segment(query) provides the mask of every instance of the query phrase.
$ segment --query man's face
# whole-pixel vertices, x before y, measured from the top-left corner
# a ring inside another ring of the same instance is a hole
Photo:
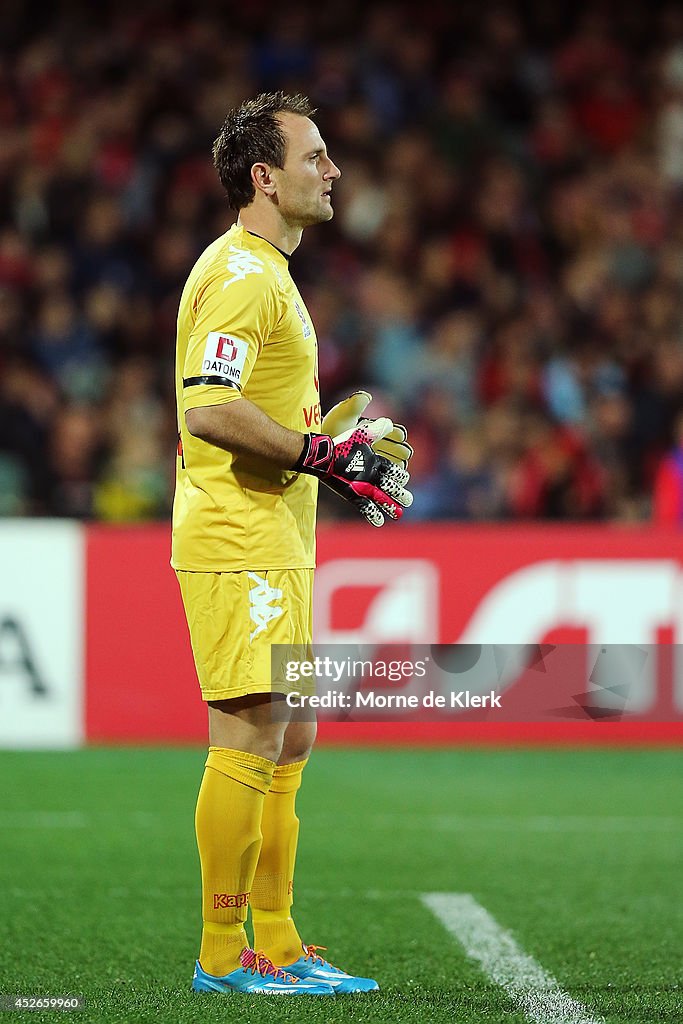
[[[276,186],[276,198],[281,216],[292,227],[305,227],[330,220],[333,216],[331,193],[333,184],[342,174],[329,157],[317,126],[309,118],[283,111],[278,117],[282,124],[287,138],[287,144],[284,169],[273,168],[271,174]]]

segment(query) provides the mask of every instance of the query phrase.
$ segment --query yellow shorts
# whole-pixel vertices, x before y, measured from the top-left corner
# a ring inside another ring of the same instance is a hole
[[[195,664],[203,699],[209,701],[228,699],[257,693],[284,692],[302,687],[287,685],[281,670],[271,664],[271,645],[283,645],[277,648],[278,663],[290,656],[302,661],[310,656],[312,637],[312,597],[313,569],[303,568],[213,573],[176,570],[189,629]]]

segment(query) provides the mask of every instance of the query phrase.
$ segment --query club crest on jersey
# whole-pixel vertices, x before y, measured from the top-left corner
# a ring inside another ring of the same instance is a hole
[[[224,281],[223,285],[223,289],[238,281],[244,280],[250,274],[262,274],[264,271],[264,265],[262,260],[250,252],[231,245],[228,251],[230,254],[226,265],[228,270],[233,276],[229,279]]]
[[[202,374],[209,376],[219,376],[227,378],[237,384],[241,382],[241,377],[248,351],[248,346],[247,342],[219,332],[210,332],[206,341],[202,366]]]
[[[301,307],[296,299],[294,302],[295,309],[302,323],[303,329],[303,336],[305,339],[311,337],[311,328]]]

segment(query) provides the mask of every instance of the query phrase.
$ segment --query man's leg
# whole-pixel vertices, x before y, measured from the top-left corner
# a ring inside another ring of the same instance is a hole
[[[254,591],[262,586],[252,587],[252,572],[214,573],[177,571],[189,628],[198,679],[208,708],[210,748],[197,802],[196,831],[202,874],[202,910],[203,926],[200,956],[191,985],[196,992],[243,992],[277,994],[333,995],[334,990],[323,981],[294,978],[264,956],[258,956],[249,946],[244,927],[262,840],[261,825],[264,804],[282,748],[285,733],[292,711],[273,683],[271,648],[275,643],[291,644],[291,623],[288,574],[283,570],[266,572],[272,596],[281,598],[280,615],[273,615],[271,622],[254,612]]]
[[[244,928],[252,885],[262,841],[261,825],[264,806],[282,748],[286,727],[286,714],[278,714],[279,721],[273,721],[270,693],[209,703],[209,735],[211,744],[199,793],[195,821],[202,876],[203,931],[199,961],[203,970],[212,975],[222,976],[239,967],[241,950],[249,945]]]
[[[252,888],[251,904],[255,948],[263,951],[274,963],[286,965],[295,962],[302,954],[302,942],[291,915],[293,896],[293,883],[299,828],[299,821],[295,809],[296,794],[301,784],[302,773],[314,742],[316,733],[316,721],[297,720],[295,711],[285,731],[281,754],[273,773],[272,785],[265,798],[261,825],[263,840]]]
[[[294,712],[285,732],[282,751],[273,775],[273,783],[264,801],[262,824],[263,841],[253,884],[251,904],[255,947],[262,950],[270,958],[304,981],[330,984],[336,993],[378,992],[379,986],[375,980],[348,974],[327,961],[316,951],[321,948],[302,942],[291,915],[293,883],[299,824],[295,811],[296,794],[300,786],[302,773],[315,738],[316,729],[315,722],[305,720],[306,713]]]

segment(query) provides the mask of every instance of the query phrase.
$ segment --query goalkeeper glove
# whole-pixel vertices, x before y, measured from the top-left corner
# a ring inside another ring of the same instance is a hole
[[[316,476],[324,483],[356,507],[373,526],[382,527],[386,517],[398,520],[404,508],[412,504],[413,496],[404,487],[410,477],[406,469],[375,453],[373,444],[389,435],[393,428],[392,420],[381,418],[352,428],[333,438],[325,434],[305,434],[305,443],[294,470]]]
[[[357,391],[333,407],[325,416],[322,423],[322,432],[335,437],[355,426],[362,426],[374,421],[361,417],[372,398],[370,393],[363,391]],[[414,452],[407,440],[407,430],[402,424],[393,424],[392,429],[389,433],[372,444],[373,451],[405,469]]]

